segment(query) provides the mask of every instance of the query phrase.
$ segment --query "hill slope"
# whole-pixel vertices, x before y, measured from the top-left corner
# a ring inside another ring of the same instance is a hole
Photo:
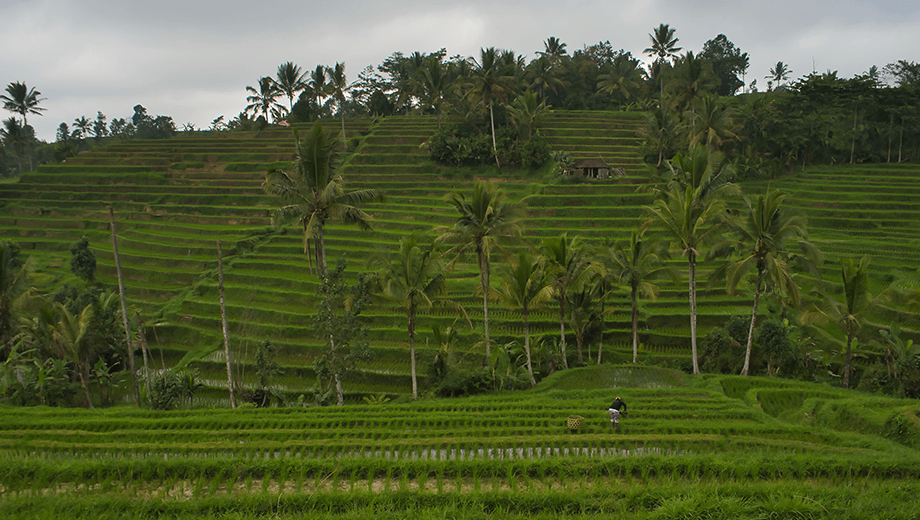
[[[196,362],[212,386],[221,387],[223,356],[215,351],[221,340],[216,280],[216,240],[224,244],[228,315],[234,351],[250,362],[257,344],[267,337],[280,346],[280,360],[287,368],[282,388],[296,395],[312,385],[312,359],[322,347],[312,331],[317,286],[307,264],[299,229],[272,229],[270,216],[276,202],[260,189],[266,168],[288,165],[294,150],[290,130],[275,129],[261,133],[188,134],[166,141],[133,141],[110,145],[28,175],[15,185],[0,185],[0,227],[29,254],[39,258],[40,272],[53,278],[52,287],[73,279],[67,271],[69,245],[86,234],[99,261],[98,278],[113,288],[116,284],[106,205],[115,208],[120,250],[130,304],[160,324],[146,335],[154,340],[155,359],[171,365],[191,351],[215,352]],[[549,184],[517,172],[505,172],[494,181],[529,207],[525,234],[534,241],[566,232],[597,243],[626,239],[651,198],[637,189],[648,184],[634,131],[642,120],[634,113],[554,112],[543,131],[552,147],[582,158],[602,158],[628,175],[603,183]],[[442,198],[451,190],[469,191],[473,183],[468,173],[436,166],[428,158],[423,145],[437,126],[433,116],[348,121],[347,135],[359,145],[343,158],[342,170],[350,188],[373,187],[384,191],[388,202],[369,207],[376,221],[370,234],[334,223],[327,231],[327,254],[332,261],[349,258],[351,271],[365,269],[364,261],[375,249],[391,249],[406,234],[452,223],[452,214]],[[813,240],[827,252],[826,277],[833,278],[838,259],[860,251],[880,254],[873,266],[877,292],[894,270],[913,270],[920,248],[914,181],[920,173],[914,166],[835,167],[812,169],[773,184],[791,192],[794,203],[808,213]],[[369,315],[375,361],[345,387],[354,394],[407,392],[410,387],[404,316],[396,309],[376,308]],[[685,358],[689,350],[685,287],[665,285],[658,301],[643,304],[642,331],[643,355]],[[717,287],[707,291],[701,284],[700,307],[701,335],[730,316],[748,314],[750,297],[742,292],[730,297]],[[627,360],[629,320],[627,294],[621,291],[608,303],[618,310],[607,319],[603,346],[607,361]],[[475,269],[466,264],[451,279],[452,297],[464,305],[475,325],[481,320]],[[518,314],[497,304],[491,316],[493,339],[504,343],[521,337],[523,328]],[[548,308],[531,316],[535,337],[558,335],[555,313]],[[920,329],[917,317],[892,308],[871,317],[873,327],[898,317],[910,334]],[[421,319],[420,333],[436,322],[447,327],[456,317],[442,311]],[[421,366],[434,355],[421,339]],[[470,345],[479,335],[475,330],[460,333]],[[764,190],[765,185],[751,184],[746,190]],[[672,262],[684,271],[679,255]]]

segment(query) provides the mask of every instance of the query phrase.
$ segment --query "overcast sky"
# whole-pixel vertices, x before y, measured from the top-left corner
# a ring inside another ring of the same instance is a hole
[[[476,56],[482,46],[510,49],[531,59],[550,35],[567,44],[568,53],[603,40],[640,56],[649,43],[649,33],[661,23],[671,24],[684,50],[700,51],[705,42],[722,33],[751,58],[746,82],[756,79],[763,89],[770,67],[781,60],[791,68],[794,79],[814,71],[836,70],[844,78],[899,60],[920,61],[920,1],[888,0],[862,1],[814,1],[596,0],[510,2],[503,0],[443,1],[314,1],[82,0],[0,0],[0,88],[19,80],[41,92],[46,113],[29,118],[40,139],[53,141],[58,124],[83,116],[92,119],[100,109],[108,118],[132,116],[134,104],[143,104],[151,115],[171,115],[178,126],[190,122],[203,129],[220,114],[230,119],[244,110],[247,84],[255,86],[260,76],[274,75],[278,65],[290,60],[306,70],[343,61],[350,81],[367,65],[377,66],[393,52],[432,52],[445,47],[449,55]]]

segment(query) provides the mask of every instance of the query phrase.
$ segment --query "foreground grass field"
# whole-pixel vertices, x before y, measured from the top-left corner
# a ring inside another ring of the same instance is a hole
[[[662,368],[605,365],[557,373],[529,392],[400,404],[354,405],[338,408],[292,408],[158,412],[118,408],[105,411],[0,408],[0,517],[7,518],[699,518],[908,519],[920,516],[920,426],[917,401],[888,399],[822,385],[758,378],[702,376],[695,378]],[[630,411],[617,434],[611,430],[605,409],[616,394],[625,397]],[[583,415],[585,426],[575,433],[565,428],[568,415]]]

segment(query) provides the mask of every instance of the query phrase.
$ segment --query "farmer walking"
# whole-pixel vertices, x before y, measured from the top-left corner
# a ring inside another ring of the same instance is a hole
[[[627,408],[626,403],[622,400],[620,396],[617,396],[614,401],[609,408],[609,412],[611,424],[615,431],[618,430],[619,419],[621,414],[625,416]]]

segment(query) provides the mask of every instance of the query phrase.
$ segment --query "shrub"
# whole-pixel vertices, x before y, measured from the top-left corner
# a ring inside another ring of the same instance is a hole
[[[453,372],[448,374],[435,389],[435,395],[439,397],[453,397],[466,396],[484,393],[491,391],[491,379],[489,374],[484,371],[480,370],[472,372]]]

